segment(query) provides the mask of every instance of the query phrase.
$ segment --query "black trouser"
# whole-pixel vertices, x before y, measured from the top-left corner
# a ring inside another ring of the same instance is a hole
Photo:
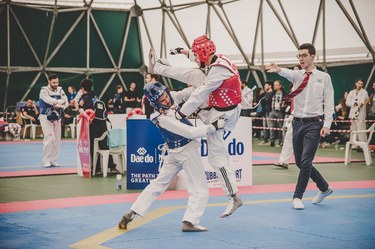
[[[92,165],[92,170],[93,168],[93,155],[94,143],[94,139],[102,136],[102,134],[108,130],[107,125],[107,121],[105,120],[94,119],[90,125],[90,153]],[[108,150],[109,148],[107,144],[107,136],[105,139],[99,142],[99,148],[102,150]],[[108,168],[114,168],[115,166],[113,159],[114,158],[110,155],[109,157]],[[100,158],[98,158],[96,168],[98,172],[100,168]]]
[[[328,184],[318,170],[313,166],[312,162],[315,156],[320,140],[320,131],[323,125],[323,121],[305,121],[299,120],[295,117],[292,123],[293,129],[293,148],[295,157],[296,165],[300,170],[293,198],[298,198],[302,199],[303,195],[305,191],[310,178],[315,182],[320,191],[324,192],[328,190]]]

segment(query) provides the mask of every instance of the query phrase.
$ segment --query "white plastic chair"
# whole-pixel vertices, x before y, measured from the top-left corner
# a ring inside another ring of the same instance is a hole
[[[65,125],[64,130],[64,137],[66,138],[68,134],[68,130],[70,130],[71,136],[71,138],[75,138],[76,124],[76,116],[75,118],[74,116],[73,121],[71,124]]]
[[[23,128],[23,138],[24,140],[26,135],[27,129],[31,128],[30,129],[30,138],[35,139],[36,133],[36,128],[38,125],[34,123],[33,122],[33,121],[28,118],[29,117],[24,116],[22,112],[20,112],[20,115],[22,119],[24,127]]]
[[[93,175],[95,175],[98,156],[102,156],[101,164],[103,171],[103,177],[107,177],[108,167],[109,155],[118,155],[118,162],[120,166],[120,173],[124,173],[126,169],[125,159],[126,153],[126,129],[110,129],[104,133],[100,138],[94,138],[93,165]],[[109,149],[107,150],[101,150],[99,146],[99,142],[104,140],[107,136],[108,145]]]
[[[356,131],[352,131],[350,134],[350,138],[348,142],[346,143],[345,156],[345,165],[349,165],[347,164],[351,162],[351,157],[352,147],[354,146],[362,148],[364,154],[366,165],[370,165],[372,164],[372,160],[371,153],[369,148],[369,144],[372,138],[375,128],[375,123],[373,123],[371,127],[366,130]],[[365,142],[358,141],[358,134],[362,134],[362,133],[366,134],[369,133],[367,141]]]

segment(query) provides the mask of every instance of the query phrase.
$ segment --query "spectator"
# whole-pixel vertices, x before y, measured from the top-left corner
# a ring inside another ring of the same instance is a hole
[[[375,82],[373,82],[372,86],[373,92],[370,96],[369,100],[368,117],[371,120],[375,120]]]
[[[123,108],[123,93],[124,89],[122,85],[117,85],[116,88],[116,92],[113,99],[113,113],[116,114],[120,114],[124,113]]]
[[[270,144],[273,148],[275,146],[275,142],[278,138],[278,142],[277,147],[281,147],[283,138],[282,136],[282,132],[281,127],[282,129],[283,125],[284,112],[282,108],[283,104],[283,97],[285,94],[284,88],[279,80],[276,80],[273,85],[274,89],[271,96],[272,96],[271,112],[269,114],[270,121],[269,122],[269,127],[272,128],[277,128],[281,130],[273,130],[275,129],[270,130],[270,135],[271,133],[270,140]],[[279,120],[274,120],[274,119],[278,119]]]
[[[262,109],[261,110],[262,105],[260,103],[262,99],[265,95],[263,88],[256,88],[254,92],[253,107],[254,112],[251,114],[252,116],[261,117],[263,116]],[[253,136],[257,138],[257,139],[261,139],[261,129],[253,129]],[[254,119],[253,122],[253,126],[261,127],[263,124],[263,120],[259,119]]]
[[[25,121],[26,123],[31,122],[28,120],[30,120],[35,124],[40,124],[40,122],[38,118],[39,116],[39,112],[36,106],[34,101],[30,99],[28,99],[25,106],[21,108],[21,111],[24,117],[26,117]]]
[[[374,81],[372,85],[373,93],[371,95],[369,99],[369,106],[368,115],[368,119],[373,120],[375,120],[375,83]],[[375,143],[375,137],[373,134],[372,139],[370,142],[371,145],[374,145]]]
[[[348,95],[348,91],[345,91],[343,96],[339,101],[338,105],[335,106],[335,122],[332,123],[332,125],[331,129],[334,130],[349,130],[350,128],[348,124],[350,123],[346,122],[339,122],[342,121],[348,120],[348,117],[350,109],[346,104],[346,100]],[[348,133],[334,132],[331,133],[335,140],[335,142],[339,143],[343,141],[347,137]]]
[[[69,86],[68,88],[68,92],[67,97],[70,104],[71,99],[72,100],[73,98],[74,100],[77,94],[76,90],[74,86]]]
[[[73,123],[74,119],[78,114],[78,110],[76,106],[75,100],[73,99],[71,99],[69,103],[69,105],[64,111],[64,125],[68,125],[72,123]]]
[[[113,110],[114,110],[113,99],[112,98],[108,99],[108,100],[106,104],[107,112],[108,114],[112,114],[114,113]]]
[[[269,81],[265,81],[264,86],[265,95],[261,102],[262,108],[263,125],[264,129],[264,135],[263,139],[265,139],[259,144],[262,145],[270,145],[269,141],[270,137],[270,131],[268,128],[270,127],[269,114],[271,110],[272,99],[273,87],[273,82]]]
[[[366,117],[366,106],[368,99],[368,93],[363,87],[364,81],[360,78],[355,81],[354,89],[350,91],[346,100],[346,105],[350,107],[349,118],[351,121],[351,131],[366,130],[366,125],[365,121]],[[358,135],[358,140],[364,142],[367,140],[367,135],[363,133]],[[362,151],[362,148],[357,148],[357,151]]]
[[[89,79],[85,79],[80,82],[82,92],[82,96],[79,103],[80,107],[85,110],[90,109],[95,111],[95,117],[90,124],[89,128],[90,130],[90,154],[92,160],[93,157],[93,151],[94,139],[102,136],[102,134],[108,130],[107,123],[107,113],[105,108],[105,104],[99,99],[97,97],[95,93],[92,89],[93,82]],[[109,157],[108,169],[109,168],[111,173],[118,173],[116,168],[116,164],[114,162],[111,154]],[[107,143],[107,139],[105,139],[99,143],[99,148],[102,150],[108,150],[109,148]],[[97,162],[96,169],[96,173],[100,173],[100,157]],[[93,166],[93,161],[91,160],[91,166]]]
[[[241,91],[242,97],[241,108],[241,116],[245,116],[249,117],[251,112],[252,105],[253,99],[253,91],[247,87],[247,82],[243,80],[241,82]]]
[[[141,104],[143,112],[146,116],[148,120],[149,119],[151,114],[155,111],[154,110],[152,106],[151,106],[149,101],[144,95],[142,98],[142,104]],[[156,74],[148,73],[147,72],[145,79],[145,84],[153,83],[158,82],[158,77]]]
[[[136,108],[141,101],[137,96],[136,91],[135,93],[136,85],[133,81],[132,83],[131,81],[129,89],[126,93],[125,95],[126,109],[126,113],[132,112],[134,108]]]

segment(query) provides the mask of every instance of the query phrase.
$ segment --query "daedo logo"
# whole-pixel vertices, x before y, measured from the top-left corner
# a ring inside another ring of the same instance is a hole
[[[238,142],[236,138],[232,138],[232,142],[231,140],[228,144],[228,151],[229,155],[233,156],[234,155],[243,155],[244,151],[244,143],[239,141]],[[207,140],[202,139],[201,142],[201,156],[203,157],[208,155],[208,147]],[[225,130],[223,135],[223,139],[225,140],[230,136],[231,132],[232,131],[227,131]]]
[[[133,163],[153,163],[154,161],[154,157],[152,155],[148,154],[147,155],[147,150],[143,147],[139,147],[136,152],[138,153],[136,154],[130,154],[130,161]]]

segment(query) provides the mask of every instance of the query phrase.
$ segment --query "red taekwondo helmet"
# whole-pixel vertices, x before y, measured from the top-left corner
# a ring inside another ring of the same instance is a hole
[[[199,57],[200,62],[202,63],[206,63],[207,60],[210,55],[215,53],[216,51],[216,47],[213,41],[208,38],[207,37],[206,35],[202,35],[194,40],[192,46],[192,52],[197,53]]]

